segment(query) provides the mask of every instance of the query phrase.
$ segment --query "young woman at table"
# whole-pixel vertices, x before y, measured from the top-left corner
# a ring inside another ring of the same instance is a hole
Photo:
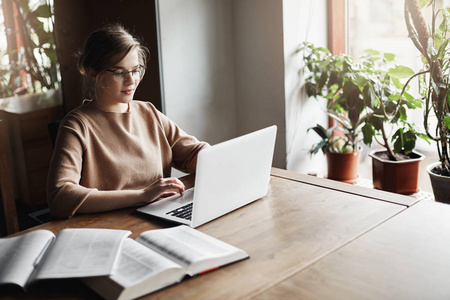
[[[84,100],[81,106],[67,114],[60,126],[53,156],[51,161],[47,186],[47,194],[50,211],[55,217],[70,217],[77,213],[100,212],[145,204],[166,196],[184,192],[184,184],[176,178],[170,177],[171,166],[188,173],[195,173],[197,156],[200,150],[209,145],[187,134],[148,102],[133,101],[133,95],[145,72],[148,50],[120,25],[110,25],[91,34],[78,58],[79,70],[90,85],[93,96],[92,100]]]

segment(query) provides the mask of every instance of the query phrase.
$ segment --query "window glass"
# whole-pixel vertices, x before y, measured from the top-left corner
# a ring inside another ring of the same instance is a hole
[[[6,64],[8,59],[8,58],[3,56],[4,52],[5,54],[7,50],[7,44],[6,33],[4,23],[3,11],[0,9],[0,55],[2,55],[2,57],[0,59],[0,64],[2,63]],[[2,1],[0,0],[0,8],[2,7]]]
[[[59,88],[60,76],[53,36],[53,12],[48,10],[53,10],[53,0],[29,0],[22,1],[0,0],[0,71],[2,74],[1,80],[2,88],[0,96],[11,96],[13,92],[19,94],[44,91]],[[25,24],[30,31],[23,35],[19,25],[24,22],[18,23],[16,18],[19,14],[26,20]],[[16,42],[8,48],[8,41],[7,36],[15,37]],[[5,24],[5,13],[9,13],[10,24]],[[28,57],[32,57],[31,63],[26,64]],[[23,45],[35,45],[24,49]],[[37,74],[34,77],[30,74]]]
[[[401,64],[407,65],[416,71],[421,67],[419,53],[412,43],[408,36],[404,18],[404,1],[394,0],[379,0],[375,1],[369,0],[348,0],[348,51],[351,56],[358,57],[362,55],[364,50],[369,49],[373,49],[396,54],[397,61]]]
[[[357,58],[364,54],[364,50],[369,49],[373,49],[385,53],[392,53],[396,55],[396,60],[399,64],[407,66],[417,73],[423,66],[419,52],[416,48],[411,40],[408,36],[404,15],[404,1],[394,0],[347,0],[347,28],[348,32],[347,49],[348,54],[355,58]],[[408,113],[418,128],[422,130],[423,114],[422,110],[416,110]],[[418,151],[428,151],[435,152],[435,143],[430,145],[420,139],[418,141]],[[409,92],[413,95],[417,95],[417,81],[413,81]],[[429,8],[424,10],[424,15],[428,23],[431,19],[431,9]],[[437,7],[447,6],[450,4],[450,0],[438,0]]]

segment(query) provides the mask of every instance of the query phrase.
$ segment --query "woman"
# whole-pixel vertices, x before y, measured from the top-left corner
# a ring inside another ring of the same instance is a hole
[[[78,58],[78,67],[93,92],[93,100],[84,100],[82,105],[68,114],[61,123],[50,167],[47,188],[48,203],[51,213],[57,217],[70,217],[77,213],[101,212],[150,203],[162,197],[184,192],[184,185],[179,179],[169,177],[172,166],[184,172],[195,172],[197,156],[200,150],[209,145],[187,134],[149,103],[132,100],[134,93],[144,74],[149,50],[142,45],[120,25],[110,25],[91,34]]]

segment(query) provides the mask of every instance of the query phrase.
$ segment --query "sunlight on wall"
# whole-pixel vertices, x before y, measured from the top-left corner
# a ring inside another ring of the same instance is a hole
[[[283,0],[285,71],[286,122],[287,150],[287,170],[303,173],[313,173],[322,174],[326,173],[326,157],[321,153],[311,156],[309,151],[314,143],[318,143],[318,137],[312,133],[308,133],[307,129],[316,125],[316,123],[326,126],[327,122],[325,102],[308,97],[303,87],[304,81],[301,70],[303,66],[302,57],[295,52],[301,42],[307,41],[325,47],[327,43],[326,38],[326,1],[305,0],[301,1],[293,0]]]

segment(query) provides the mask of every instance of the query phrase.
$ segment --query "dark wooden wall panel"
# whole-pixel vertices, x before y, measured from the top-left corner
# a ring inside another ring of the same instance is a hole
[[[82,88],[81,77],[76,67],[74,55],[82,46],[89,33],[108,23],[119,22],[143,40],[145,45],[150,49],[151,55],[146,74],[135,95],[135,99],[151,101],[158,109],[162,109],[158,56],[157,33],[155,1],[141,0],[55,0],[54,4],[55,12],[55,35],[58,51],[58,57],[61,65],[62,87],[65,113],[79,106],[82,100]]]

